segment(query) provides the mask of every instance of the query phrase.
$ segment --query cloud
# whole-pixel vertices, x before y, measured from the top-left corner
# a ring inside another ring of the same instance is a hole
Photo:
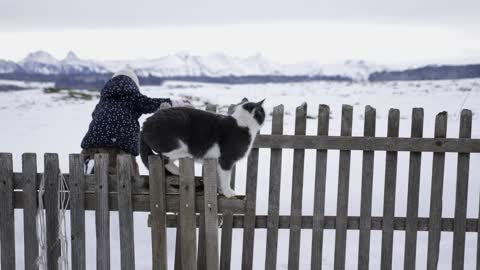
[[[301,0],[295,1],[273,0],[246,0],[238,1],[208,0],[196,1],[192,0],[160,1],[141,0],[133,1],[105,0],[89,0],[75,1],[53,0],[33,1],[3,0],[0,4],[0,31],[57,30],[76,28],[93,28],[156,27],[186,25],[216,25],[246,23],[260,23],[276,21],[294,21],[315,20],[344,22],[418,24],[427,24],[466,25],[474,23],[480,23],[480,17],[477,13],[480,9],[480,0],[459,0],[455,1],[445,0],[408,0],[396,1],[374,0],[338,0],[334,1],[316,0]]]
[[[69,50],[74,50],[81,58],[111,59],[154,58],[182,51],[203,55],[216,52],[221,52],[233,56],[246,57],[256,53],[261,53],[272,60],[283,63],[293,63],[303,61],[317,61],[321,63],[340,62],[349,59],[361,59],[382,64],[418,64],[471,62],[480,62],[480,35],[476,35],[453,28],[436,26],[415,26],[308,22],[284,23],[244,24],[217,26],[186,26],[178,27],[104,29],[60,31],[0,32],[0,42],[2,46],[0,57],[18,61],[29,52],[37,50],[46,50],[58,58],[63,58]]]

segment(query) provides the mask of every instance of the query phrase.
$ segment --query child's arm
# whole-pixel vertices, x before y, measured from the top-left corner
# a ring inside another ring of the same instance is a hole
[[[142,113],[143,114],[152,113],[158,110],[159,109],[161,104],[166,103],[170,106],[172,105],[172,101],[168,98],[151,98],[144,95],[140,93],[137,93],[139,94],[133,96],[134,101],[133,99],[134,109],[137,111]]]

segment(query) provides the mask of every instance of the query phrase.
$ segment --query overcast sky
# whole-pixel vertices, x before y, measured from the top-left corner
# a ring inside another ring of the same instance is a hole
[[[150,58],[180,51],[205,54],[217,51],[239,56],[261,53],[271,59],[281,62],[292,62],[309,60],[329,62],[347,59],[363,59],[382,63],[457,62],[480,62],[480,0],[407,0],[397,1],[375,0],[296,1],[248,0],[237,1],[215,0],[136,1],[90,0],[75,1],[53,0],[32,1],[16,0],[0,0],[0,57],[18,61],[29,51],[40,49],[48,51],[60,58],[70,49],[76,51],[81,57],[107,59]]]

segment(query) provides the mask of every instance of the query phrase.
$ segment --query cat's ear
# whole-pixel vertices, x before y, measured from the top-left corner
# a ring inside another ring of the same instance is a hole
[[[259,102],[258,102],[254,104],[258,107],[261,107],[263,104],[265,100],[264,98],[263,100],[262,100]]]
[[[241,102],[242,103],[248,102],[248,99],[244,97]]]

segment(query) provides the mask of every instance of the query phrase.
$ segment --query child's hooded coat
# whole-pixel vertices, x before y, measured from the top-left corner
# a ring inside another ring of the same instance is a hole
[[[139,138],[140,128],[138,120],[142,114],[152,113],[159,109],[160,105],[165,102],[171,103],[170,99],[150,98],[140,93],[138,88],[134,81],[127,76],[121,75],[109,80],[101,91],[101,95],[100,100],[92,114],[92,119],[87,133],[83,139],[81,145],[82,149],[93,148],[101,148],[108,147],[117,148],[136,156],[139,154]]]

